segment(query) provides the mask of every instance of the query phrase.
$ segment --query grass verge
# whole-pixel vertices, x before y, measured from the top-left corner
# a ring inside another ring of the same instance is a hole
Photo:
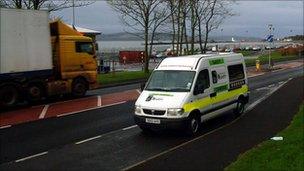
[[[99,74],[98,77],[98,82],[102,85],[116,84],[119,83],[132,81],[142,79],[146,79],[149,77],[150,73],[145,73],[142,71],[122,71],[124,72],[119,72],[104,74]]]
[[[283,56],[280,52],[276,51],[275,51],[271,53],[271,57],[274,62],[280,62],[284,61],[300,59],[302,57],[296,56],[298,55]],[[259,56],[260,64],[267,64],[269,59],[268,58],[268,54],[264,55]],[[245,59],[246,65],[247,66],[254,66],[256,62],[256,59]]]
[[[304,139],[303,130],[304,104],[301,104],[299,112],[295,116],[293,120],[289,126],[284,130],[280,132],[277,136],[282,136],[284,139],[281,141],[268,140],[262,143],[256,147],[239,156],[236,162],[231,164],[225,168],[226,171],[243,170],[303,170],[304,166],[304,156],[303,149],[304,151],[303,137]]]

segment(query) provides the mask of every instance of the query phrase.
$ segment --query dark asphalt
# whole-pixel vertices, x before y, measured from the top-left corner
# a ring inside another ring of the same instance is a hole
[[[40,121],[22,124],[6,129],[0,130],[0,158],[1,162],[0,169],[32,169],[63,170],[64,168],[75,169],[80,169],[113,170],[121,169],[152,156],[190,139],[174,133],[167,133],[149,137],[142,135],[138,127],[124,131],[119,129],[121,129],[134,124],[132,117],[134,101],[124,104],[77,114],[60,118],[51,118]],[[283,81],[290,77],[295,77],[303,74],[302,68],[297,68],[286,71],[282,71],[252,78],[249,81],[251,92],[251,103],[265,94],[270,90],[254,91],[259,88]],[[201,134],[213,130],[234,120],[236,118],[229,114],[213,120],[205,124]],[[98,93],[102,94],[104,93],[122,91],[139,87],[139,84],[93,91],[92,94]],[[49,150],[49,154],[36,159],[25,161],[20,163],[8,162],[38,153]],[[77,141],[111,132],[118,130],[95,141],[89,142],[86,144],[76,146],[73,144]]]
[[[238,155],[253,147],[261,142],[274,136],[280,131],[289,125],[295,113],[297,113],[299,105],[303,102],[303,77],[301,77],[291,81],[286,85],[281,88],[266,100],[259,104],[252,110],[247,113],[237,121],[226,127],[175,150],[159,157],[153,159],[130,170],[222,170],[233,161],[235,161]]]

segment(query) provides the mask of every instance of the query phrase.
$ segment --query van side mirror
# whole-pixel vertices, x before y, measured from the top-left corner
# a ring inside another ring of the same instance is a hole
[[[144,82],[145,83],[141,83],[140,86],[140,90],[143,91],[145,87],[146,83]]]

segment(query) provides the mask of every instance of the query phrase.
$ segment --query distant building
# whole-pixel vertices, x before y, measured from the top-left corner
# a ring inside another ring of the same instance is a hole
[[[87,36],[93,39],[94,43],[96,40],[96,36],[101,34],[101,32],[99,31],[94,30],[86,28],[80,27],[75,26],[75,29],[79,32],[83,34],[85,36]],[[70,25],[68,25],[71,27],[74,27]]]

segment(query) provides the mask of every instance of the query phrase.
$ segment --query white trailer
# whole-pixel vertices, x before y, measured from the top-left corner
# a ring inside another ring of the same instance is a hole
[[[18,10],[6,9],[0,8],[0,37],[1,41],[0,43],[1,47],[0,54],[0,74],[6,74],[20,72],[43,71],[48,70],[52,70],[52,56],[50,35],[49,24],[48,20],[49,20],[47,11],[40,11]],[[21,22],[15,22],[17,21],[23,21]]]

